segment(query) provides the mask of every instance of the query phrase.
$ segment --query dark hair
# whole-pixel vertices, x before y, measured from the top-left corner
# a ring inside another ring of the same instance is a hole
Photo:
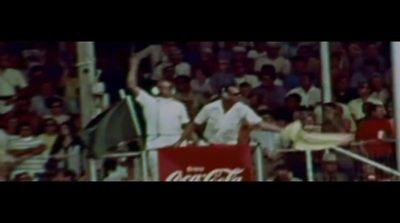
[[[193,67],[193,71],[196,70],[201,70],[203,74],[207,77],[210,77],[212,75],[211,72],[210,68],[208,66],[204,65],[198,65]]]
[[[261,73],[271,73],[275,74],[276,72],[276,70],[274,66],[269,64],[265,64],[267,65],[263,65],[261,69]]]
[[[338,108],[337,107],[337,105],[336,104],[331,102],[332,103],[327,103],[323,104],[323,107],[330,107],[334,109]]]
[[[249,83],[245,82],[243,82],[243,83],[239,85],[239,88],[247,87],[251,87],[251,85]]]
[[[42,121],[41,126],[41,132],[45,132],[47,126],[50,121],[51,123],[52,124],[56,127],[56,131],[58,131],[58,127],[59,127],[57,122],[54,119],[50,118],[46,118],[46,119]]]
[[[261,80],[266,76],[267,76],[273,79],[274,81],[277,77],[277,74],[275,73],[261,73],[260,76],[260,80]]]
[[[307,106],[309,107],[304,106],[300,106],[299,109],[299,111],[314,111],[314,107],[312,106]]]
[[[226,85],[220,88],[220,93],[221,95],[224,91],[228,92],[229,90],[229,88],[233,87],[237,88],[238,86],[235,84],[229,84],[227,85]]]
[[[299,103],[301,102],[301,96],[300,95],[296,93],[293,93],[291,94],[286,97],[286,100],[290,98],[294,99],[295,100]]]
[[[302,62],[307,63],[307,59],[303,57],[299,56],[296,56],[291,59],[292,63],[298,62]]]
[[[175,78],[175,82],[182,80],[183,82],[187,84],[188,83],[190,83],[191,79],[191,78],[185,75],[180,75]]]
[[[374,67],[379,68],[379,62],[375,59],[365,59],[363,63],[365,67],[366,66],[376,66]]]
[[[370,83],[366,81],[363,81],[358,84],[357,89],[361,87],[363,85],[367,85],[368,88],[371,89],[371,87]]]
[[[35,66],[33,66],[33,67],[29,69],[29,73],[31,74],[35,72],[44,71],[44,70],[43,66],[39,65]]]
[[[60,172],[63,176],[68,177],[72,180],[70,181],[76,181],[76,174],[73,170],[67,169],[61,169],[59,170],[58,170],[56,174],[53,176],[56,176],[60,174]]]
[[[25,101],[30,102],[30,97],[26,95],[21,95],[23,96],[19,96],[17,99],[17,101]]]
[[[383,107],[384,107],[384,105],[380,105],[368,102],[364,103],[365,107],[366,105],[365,109],[367,114],[367,116],[371,116],[373,112],[374,112],[378,109],[376,108]]]

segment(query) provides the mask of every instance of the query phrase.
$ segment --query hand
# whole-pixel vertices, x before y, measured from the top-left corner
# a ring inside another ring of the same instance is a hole
[[[183,142],[183,140],[179,140],[179,141],[172,145],[171,147],[175,148],[180,147],[180,146]]]

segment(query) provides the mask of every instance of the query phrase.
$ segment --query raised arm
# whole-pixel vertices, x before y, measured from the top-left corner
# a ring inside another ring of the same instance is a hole
[[[139,58],[135,56],[131,56],[130,61],[129,60],[130,67],[127,79],[127,87],[137,96],[139,95],[140,89],[138,86],[137,81],[137,76],[138,68],[140,63],[140,59]]]

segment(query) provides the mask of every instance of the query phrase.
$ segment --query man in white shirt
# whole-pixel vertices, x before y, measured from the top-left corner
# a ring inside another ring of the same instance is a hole
[[[239,88],[232,85],[222,89],[222,99],[216,101],[208,104],[201,110],[192,123],[188,125],[183,135],[176,145],[177,146],[185,140],[191,137],[194,130],[206,122],[206,128],[203,135],[203,139],[207,142],[213,144],[238,144],[239,132],[242,124],[248,124],[254,128],[261,128],[266,130],[281,131],[281,128],[277,126],[263,122],[262,118],[257,115],[251,108],[241,102],[240,101],[241,97]]]
[[[13,100],[17,94],[17,87],[19,90],[26,88],[28,84],[24,76],[21,72],[16,69],[8,68],[8,55],[1,55],[0,58],[0,114],[4,114],[10,112],[13,108]]]
[[[173,145],[179,140],[183,132],[185,125],[189,123],[190,121],[185,105],[173,98],[174,94],[173,86],[171,82],[164,80],[158,82],[156,89],[159,93],[157,97],[152,96],[137,86],[137,72],[139,61],[136,57],[132,57],[130,63],[130,71],[128,77],[128,87],[133,92],[136,97],[136,101],[142,106],[147,128],[146,150],[152,150]],[[150,172],[153,180],[158,180],[158,152],[149,152],[150,160]]]
[[[301,96],[301,106],[309,107],[311,106],[315,106],[322,101],[322,94],[321,90],[313,85],[314,79],[312,73],[305,73],[301,75],[301,87],[296,88],[288,92],[287,95],[289,95],[295,93]]]
[[[235,81],[238,86],[243,83],[245,83],[245,82],[250,84],[252,88],[256,88],[257,87],[261,84],[257,76],[250,74],[246,74],[246,70],[245,65],[243,62],[236,62],[235,65]]]
[[[354,120],[358,121],[364,118],[365,116],[364,110],[364,106],[365,102],[369,102],[376,105],[383,105],[382,101],[376,98],[372,97],[371,96],[371,90],[369,85],[367,82],[363,82],[359,84],[358,89],[358,93],[360,97],[349,102],[348,106],[352,115],[354,119]]]
[[[280,42],[268,42],[267,45],[267,57],[263,57],[256,60],[255,62],[255,66],[254,70],[257,72],[261,71],[262,66],[268,64],[273,65],[275,68],[277,73],[280,74],[287,75],[289,74],[291,70],[291,66],[290,61],[279,55],[281,47],[281,46]]]
[[[62,100],[58,98],[50,98],[48,101],[48,106],[50,110],[50,114],[48,115],[43,116],[44,119],[54,119],[57,123],[59,125],[70,120],[70,116],[66,114],[65,115],[65,110],[64,105]]]

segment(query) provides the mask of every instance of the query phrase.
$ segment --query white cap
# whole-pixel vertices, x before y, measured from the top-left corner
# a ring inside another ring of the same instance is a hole
[[[333,153],[325,153],[323,156],[322,161],[327,162],[337,162],[337,156]]]

